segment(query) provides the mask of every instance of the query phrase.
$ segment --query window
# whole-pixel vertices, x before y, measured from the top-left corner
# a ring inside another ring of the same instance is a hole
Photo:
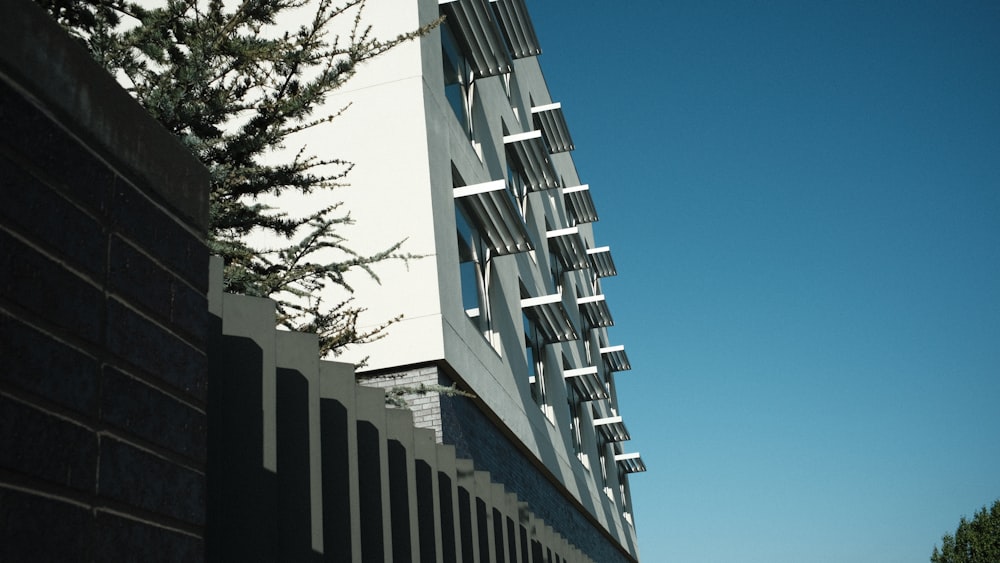
[[[529,190],[523,175],[519,169],[511,165],[508,159],[507,166],[507,183],[508,189],[517,204],[523,218],[527,216],[527,195]]]
[[[515,117],[519,123],[523,123],[522,119],[521,100],[521,93],[515,76],[513,72],[509,72],[503,75],[503,80],[505,88],[505,92],[509,101]]]
[[[553,282],[554,291],[557,293],[561,293],[563,288],[563,275],[565,271],[560,257],[551,254],[551,246],[550,249],[549,269]],[[549,233],[552,229],[548,217],[544,218],[545,233]]]
[[[542,412],[550,422],[554,423],[555,415],[553,407],[549,404],[546,383],[545,340],[535,321],[522,312],[525,340],[525,355],[528,372],[528,376],[532,397]]]
[[[442,57],[444,77],[445,95],[451,107],[467,135],[471,135],[471,101],[472,71],[470,65],[463,54],[453,33],[445,22],[441,24]]]
[[[599,463],[601,470],[601,483],[604,491],[609,499],[613,499],[612,490],[608,487],[609,481],[608,482],[607,451],[608,446],[602,443],[599,448]]]
[[[583,399],[573,385],[567,385],[567,394],[570,416],[570,430],[573,448],[574,452],[580,460],[586,464],[587,462],[583,449],[583,434],[581,424],[581,403]],[[570,363],[564,355],[562,359],[564,371],[571,369]]]
[[[525,339],[525,354],[532,397],[539,406],[544,408],[546,398],[545,393],[543,352],[544,343],[534,321],[522,312],[522,317]]]
[[[487,280],[489,279],[489,253],[481,234],[468,219],[457,203],[455,209],[458,244],[462,304],[467,316],[473,320],[485,338],[490,339],[490,318],[488,302]]]

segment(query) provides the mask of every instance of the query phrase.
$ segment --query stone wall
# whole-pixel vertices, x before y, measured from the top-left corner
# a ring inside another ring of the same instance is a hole
[[[0,538],[0,561],[202,561],[206,512],[207,273],[208,255],[205,245],[207,172],[35,5],[19,0],[0,4],[0,282]]]

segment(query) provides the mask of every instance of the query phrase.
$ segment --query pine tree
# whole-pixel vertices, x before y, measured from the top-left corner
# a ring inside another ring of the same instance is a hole
[[[338,187],[352,167],[349,162],[307,153],[304,149],[285,159],[275,158],[300,132],[329,122],[338,115],[315,115],[329,93],[343,85],[363,63],[408,40],[428,32],[437,22],[387,40],[380,40],[361,21],[365,0],[231,0],[166,0],[154,9],[129,0],[37,0],[72,34],[85,43],[97,61],[118,78],[148,112],[184,143],[211,171],[209,246],[225,260],[224,281],[226,291],[275,299],[281,326],[319,334],[323,355],[379,338],[393,318],[370,330],[358,330],[358,316],[364,309],[353,303],[344,273],[359,269],[378,279],[372,266],[386,260],[408,260],[415,257],[402,251],[402,240],[371,256],[355,253],[336,229],[352,223],[349,215],[333,203],[304,216],[291,216],[265,203],[287,192],[311,194]],[[291,31],[278,19],[308,9],[311,21]],[[319,297],[330,286],[343,288],[345,299],[329,305]],[[345,35],[330,34],[335,22]],[[272,248],[260,240],[281,241]]]
[[[940,550],[935,545],[930,561],[934,563],[1000,563],[1000,500],[996,500],[988,510],[985,506],[975,513],[973,520],[969,521],[963,516],[954,535],[947,533],[943,536],[942,546]]]

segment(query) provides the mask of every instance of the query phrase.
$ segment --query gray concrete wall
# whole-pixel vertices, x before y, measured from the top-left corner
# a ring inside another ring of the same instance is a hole
[[[374,251],[387,242],[406,239],[406,249],[425,256],[408,264],[379,264],[377,280],[349,275],[356,299],[367,307],[359,325],[371,327],[402,314],[377,343],[347,351],[340,359],[353,362],[368,357],[365,375],[407,374],[401,380],[433,381],[433,375],[412,373],[421,366],[443,365],[453,380],[478,397],[480,410],[492,424],[502,425],[508,441],[546,467],[542,471],[616,541],[638,558],[628,499],[603,477],[609,467],[618,480],[616,464],[601,464],[602,438],[591,425],[574,424],[572,410],[585,411],[584,419],[604,418],[617,409],[613,375],[592,350],[610,345],[607,327],[588,325],[575,299],[603,294],[591,268],[560,272],[558,252],[547,243],[547,231],[577,227],[581,244],[591,249],[603,246],[598,225],[576,222],[557,187],[529,193],[511,221],[526,230],[534,250],[490,257],[478,280],[465,279],[466,289],[479,282],[489,299],[482,299],[474,320],[465,309],[457,232],[455,186],[496,182],[517,183],[517,162],[504,143],[505,134],[530,134],[535,128],[531,108],[564,101],[570,131],[573,127],[572,101],[549,91],[543,72],[544,57],[530,56],[514,60],[511,72],[478,77],[464,90],[469,114],[458,118],[445,92],[440,28],[365,65],[351,81],[328,99],[331,109],[351,105],[329,128],[310,130],[309,147],[323,147],[323,157],[345,158],[357,164],[349,178],[350,185],[329,196],[343,202],[357,222],[346,234],[359,251]],[[533,395],[522,320],[522,285],[530,298],[558,294],[579,339],[544,344],[534,355],[542,358],[546,397],[537,400]],[[377,34],[390,37],[436,19],[443,8],[436,0],[411,0],[406,2],[370,1],[363,16]],[[594,368],[610,398],[583,402],[568,392],[564,369]],[[540,157],[550,163],[564,188],[582,184],[571,152],[548,152]],[[437,428],[437,407],[434,398],[413,398],[417,423]],[[496,25],[495,2],[460,0],[463,10],[479,6],[484,37]],[[280,200],[292,213],[303,212],[323,202],[310,198]],[[595,185],[594,190],[615,188]]]

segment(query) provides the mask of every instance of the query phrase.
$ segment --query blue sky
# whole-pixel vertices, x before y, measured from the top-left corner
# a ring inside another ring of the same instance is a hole
[[[595,226],[597,243],[610,245],[620,273],[604,285],[616,324],[611,342],[625,344],[634,368],[618,377],[622,414],[650,471],[631,478],[643,562],[926,562],[934,545],[965,516],[1000,497],[1000,3],[909,1],[695,1],[529,2],[543,49],[541,61],[554,100],[562,102],[577,149],[574,154],[582,181],[590,184],[601,219]]]

